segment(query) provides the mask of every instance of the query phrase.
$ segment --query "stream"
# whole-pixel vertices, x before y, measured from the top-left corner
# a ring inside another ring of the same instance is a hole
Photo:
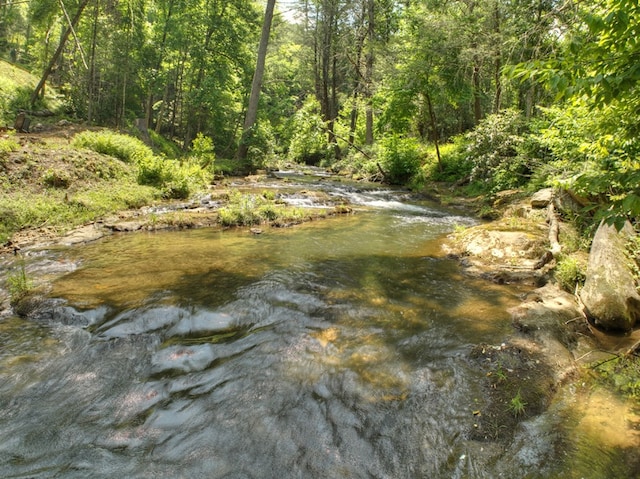
[[[0,478],[453,478],[634,477],[624,464],[610,476],[613,451],[607,447],[593,448],[569,439],[580,421],[565,411],[578,400],[569,389],[546,412],[521,422],[509,442],[474,440],[475,413],[483,408],[485,372],[468,357],[476,344],[500,345],[514,334],[507,308],[519,303],[522,290],[464,276],[457,261],[442,255],[441,240],[458,226],[474,225],[473,219],[393,191],[333,187],[330,193],[348,196],[358,214],[325,219],[285,229],[265,228],[263,234],[250,234],[247,228],[223,231],[212,229],[114,235],[82,246],[53,248],[27,256],[27,269],[52,278],[51,308],[35,319],[0,318]]]

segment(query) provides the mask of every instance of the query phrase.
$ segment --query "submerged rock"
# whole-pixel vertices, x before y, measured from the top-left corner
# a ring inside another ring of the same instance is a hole
[[[580,294],[587,316],[598,325],[610,330],[629,331],[633,328],[640,318],[640,298],[626,252],[626,242],[636,233],[628,221],[619,233],[615,227],[602,222],[597,231],[592,244],[590,252],[585,284]]]

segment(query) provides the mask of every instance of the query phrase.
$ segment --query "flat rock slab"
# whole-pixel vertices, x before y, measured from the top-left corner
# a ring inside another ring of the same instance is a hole
[[[105,236],[106,234],[104,228],[95,224],[91,224],[83,226],[72,231],[60,240],[60,244],[69,245],[81,244],[97,240]]]

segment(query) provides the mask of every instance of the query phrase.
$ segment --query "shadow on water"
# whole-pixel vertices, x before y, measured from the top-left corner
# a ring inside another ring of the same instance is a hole
[[[21,319],[0,329],[0,337],[8,340],[10,353],[0,357],[0,405],[4,415],[0,425],[0,473],[1,477],[272,478],[416,478],[551,477],[565,466],[552,441],[541,440],[549,421],[520,432],[512,446],[472,440],[474,412],[482,400],[485,373],[469,360],[469,350],[478,343],[499,343],[512,332],[505,309],[517,302],[513,289],[463,277],[456,263],[440,256],[438,239],[453,227],[444,216],[398,215],[393,212],[315,222],[290,230],[270,230],[260,237],[241,232],[198,231],[117,237],[57,254],[80,266],[55,282],[52,295],[66,299],[53,316],[57,321],[32,326],[19,333]],[[533,440],[539,450],[528,454]]]

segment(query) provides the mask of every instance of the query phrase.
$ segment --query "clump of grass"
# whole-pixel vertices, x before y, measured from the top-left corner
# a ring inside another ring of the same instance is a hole
[[[229,195],[229,203],[218,211],[218,222],[224,226],[249,226],[268,222],[278,226],[282,226],[293,223],[298,223],[307,219],[311,216],[301,208],[295,208],[275,203],[274,200],[270,200],[262,195],[250,194],[243,194],[234,189]]]
[[[587,265],[585,260],[575,255],[570,255],[568,256],[562,256],[559,260],[556,266],[554,276],[559,285],[566,291],[573,293],[577,285],[583,285],[586,278],[586,271]]]
[[[147,158],[153,157],[153,151],[139,139],[126,135],[116,133],[108,130],[102,131],[85,131],[77,134],[72,141],[72,145],[77,148],[85,148],[100,153],[115,157],[127,163],[137,163]]]
[[[33,289],[33,283],[27,274],[24,262],[21,262],[17,270],[9,274],[7,278],[7,288],[10,295],[10,300],[11,304],[15,304],[26,297]]]
[[[512,413],[517,417],[524,414],[527,404],[524,400],[521,395],[521,391],[519,389],[517,393],[510,401],[509,404],[509,408]]]
[[[60,188],[65,189],[69,187],[72,181],[68,171],[55,170],[51,170],[51,169],[44,173],[43,179],[44,183],[49,186],[56,188]]]
[[[16,151],[20,148],[20,144],[16,141],[13,135],[7,135],[6,137],[0,138],[0,159],[8,153]]]

